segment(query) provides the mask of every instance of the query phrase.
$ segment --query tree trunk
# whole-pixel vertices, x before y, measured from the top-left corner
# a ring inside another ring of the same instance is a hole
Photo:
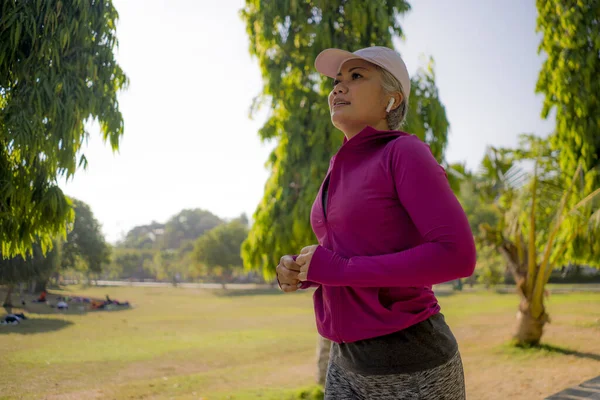
[[[517,315],[518,324],[515,339],[518,346],[535,346],[539,345],[543,333],[543,329],[548,320],[548,316],[544,311],[541,316],[537,318],[532,315],[531,310],[531,306],[529,302],[523,299],[520,306],[520,309]]]
[[[463,289],[463,283],[461,279],[456,279],[458,280],[453,281],[453,290],[458,291],[462,291]]]
[[[9,308],[12,307],[12,300],[11,296],[13,291],[13,285],[9,285],[8,284],[6,297],[3,304],[3,307]]]
[[[475,273],[473,273],[468,279],[468,283],[470,288],[473,288],[476,281]]]
[[[317,383],[324,386],[326,377],[330,351],[331,347],[331,341],[319,335],[318,337],[317,352]]]
[[[33,287],[33,292],[36,293],[40,293],[47,290],[48,279],[36,279],[34,284]]]

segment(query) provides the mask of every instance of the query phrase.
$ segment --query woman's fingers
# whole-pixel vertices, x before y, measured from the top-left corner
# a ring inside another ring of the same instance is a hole
[[[283,256],[281,259],[279,264],[276,269],[277,276],[281,289],[285,292],[292,292],[298,290],[299,281],[298,279],[298,275],[300,267],[293,259],[293,257],[289,256]]]
[[[298,285],[290,284],[285,284],[283,283],[280,285],[282,290],[287,293],[288,292],[293,292],[297,290],[298,290]]]
[[[277,268],[276,270],[278,278],[279,278],[280,282],[289,283],[293,283],[292,281],[299,279],[297,277],[299,272],[297,271],[291,270],[280,264]]]
[[[287,256],[283,256],[280,260],[280,265],[282,265],[289,270],[296,271],[300,271],[300,266],[297,261],[294,261],[293,257],[289,255],[285,255]]]

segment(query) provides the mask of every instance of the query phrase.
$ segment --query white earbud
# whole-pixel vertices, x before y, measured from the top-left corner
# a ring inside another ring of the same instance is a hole
[[[386,109],[386,113],[387,112],[389,113],[392,107],[395,102],[395,99],[394,98],[390,98],[390,100]]]

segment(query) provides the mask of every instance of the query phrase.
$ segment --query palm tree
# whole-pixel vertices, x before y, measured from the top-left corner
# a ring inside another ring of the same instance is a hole
[[[493,196],[495,203],[503,216],[495,227],[485,223],[480,226],[480,239],[496,248],[505,259],[508,267],[515,279],[518,293],[521,298],[518,315],[518,325],[515,337],[517,345],[538,345],[542,336],[544,326],[549,320],[544,303],[545,288],[554,267],[562,265],[567,261],[564,256],[566,247],[576,238],[584,236],[587,231],[596,233],[600,220],[600,212],[594,202],[600,195],[600,188],[585,196],[581,183],[584,172],[580,165],[568,186],[564,184],[558,167],[556,153],[551,150],[547,141],[531,135],[521,135],[521,148],[515,151],[505,150],[491,150],[484,160],[484,173],[481,177],[482,193],[486,196]],[[532,163],[531,172],[526,172],[520,164],[524,161]],[[570,208],[566,206],[574,200],[575,205]]]

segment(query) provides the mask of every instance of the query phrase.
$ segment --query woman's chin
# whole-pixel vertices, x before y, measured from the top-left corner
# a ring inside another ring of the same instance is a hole
[[[338,111],[335,111],[331,116],[331,120],[333,125],[338,129],[344,131],[344,129],[343,128],[353,123],[351,119],[344,115]]]

